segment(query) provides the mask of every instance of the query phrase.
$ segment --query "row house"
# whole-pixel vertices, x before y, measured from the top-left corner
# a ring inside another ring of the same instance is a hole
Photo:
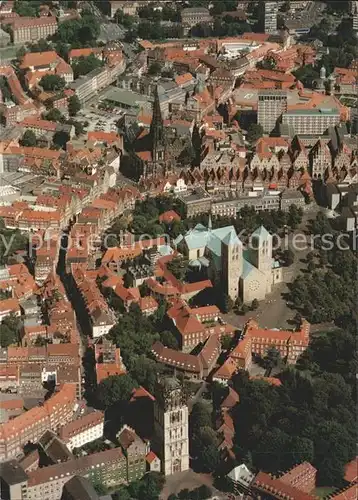
[[[65,226],[64,220],[59,211],[55,210],[51,211],[43,211],[37,210],[25,209],[18,214],[17,221],[17,226],[20,230],[27,231],[34,231],[45,230],[49,229],[58,230]]]
[[[213,193],[234,194],[247,192],[255,190],[272,189],[282,191],[286,189],[295,189],[310,186],[311,182],[311,176],[305,171],[296,171],[291,167],[288,172],[281,168],[279,171],[273,170],[266,170],[260,171],[256,169],[252,172],[247,166],[243,169],[233,169],[227,172],[223,171],[207,171],[201,172],[197,168],[180,174],[189,188],[193,189],[200,187],[204,189],[209,193]],[[204,207],[207,211],[213,203],[210,200],[209,207]]]
[[[73,269],[73,278],[76,286],[81,296],[89,318],[90,326],[93,339],[94,338],[98,338],[108,333],[115,323],[115,318],[113,313],[109,308],[104,298],[100,292],[94,280],[87,277],[85,272],[82,269],[78,268]]]

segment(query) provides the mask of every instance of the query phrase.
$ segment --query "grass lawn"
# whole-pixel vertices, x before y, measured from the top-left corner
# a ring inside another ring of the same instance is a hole
[[[337,488],[331,487],[318,487],[313,491],[313,495],[317,496],[320,498],[324,498],[332,494],[336,489]]]

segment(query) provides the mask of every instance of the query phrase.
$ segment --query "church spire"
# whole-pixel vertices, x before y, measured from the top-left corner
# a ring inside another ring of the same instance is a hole
[[[211,214],[209,214],[208,227],[208,231],[211,232],[212,230],[212,219]]]
[[[157,161],[158,157],[158,150],[162,148],[159,147],[164,145],[164,127],[163,120],[161,112],[160,105],[158,90],[158,86],[156,86],[154,93],[154,99],[152,113],[152,120],[150,128],[150,134],[152,145],[152,151],[153,161]]]

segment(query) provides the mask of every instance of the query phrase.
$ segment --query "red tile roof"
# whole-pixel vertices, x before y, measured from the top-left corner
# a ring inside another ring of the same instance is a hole
[[[174,220],[179,222],[181,219],[181,218],[174,210],[170,210],[165,212],[159,216],[159,222],[171,223]]]
[[[94,411],[75,420],[68,423],[60,428],[59,433],[59,437],[66,442],[73,437],[87,430],[104,422],[104,416],[103,412],[99,411]]]
[[[58,57],[57,53],[54,51],[45,51],[47,52],[42,52],[26,53],[22,59],[20,65],[20,69],[26,69],[30,67],[48,66],[55,63]]]
[[[41,17],[37,18],[25,17],[21,17],[17,18],[12,22],[12,26],[13,30],[19,29],[27,27],[40,27],[50,25],[56,25],[57,27],[57,22],[56,17],[51,16],[49,17]]]
[[[152,451],[150,451],[147,455],[146,457],[146,461],[150,464],[155,460],[159,459],[158,458],[156,454]]]
[[[132,391],[130,402],[133,402],[139,399],[140,398],[148,398],[152,401],[155,401],[155,397],[147,391],[144,387],[140,386],[138,388],[134,388]]]
[[[315,498],[308,494],[304,493],[297,489],[280,481],[279,479],[273,479],[270,475],[263,472],[259,472],[255,478],[251,486],[256,490],[270,494],[274,492],[274,498],[282,500],[290,499],[291,500],[312,500]]]
[[[358,477],[358,457],[354,459],[345,466],[345,474],[344,479],[348,482],[352,482],[357,481]]]

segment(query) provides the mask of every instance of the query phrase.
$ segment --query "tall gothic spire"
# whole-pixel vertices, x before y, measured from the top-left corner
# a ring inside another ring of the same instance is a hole
[[[164,146],[164,127],[163,120],[161,112],[158,91],[158,86],[156,86],[154,94],[154,99],[152,113],[152,120],[150,128],[150,134],[152,145],[152,150],[153,160],[156,161],[157,157],[158,146]]]

